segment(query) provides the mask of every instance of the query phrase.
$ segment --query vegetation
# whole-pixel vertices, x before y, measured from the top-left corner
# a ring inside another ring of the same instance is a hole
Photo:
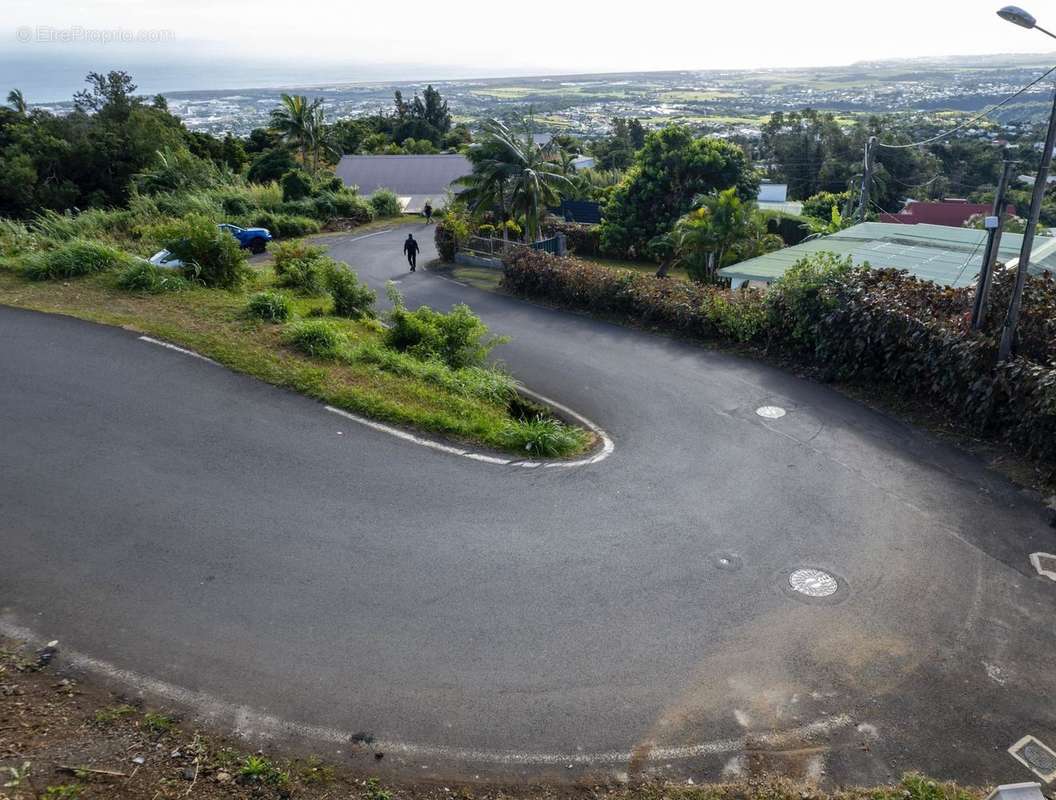
[[[67,279],[115,269],[131,262],[127,256],[114,248],[103,244],[87,240],[74,239],[63,243],[52,249],[38,252],[27,258],[23,267],[25,275],[32,280],[48,280]]]
[[[210,287],[225,288],[237,288],[247,279],[249,272],[246,253],[233,236],[217,227],[215,223],[205,215],[194,214],[187,217],[183,221],[169,225],[162,236],[163,246],[182,262],[184,276]]]
[[[742,201],[754,202],[758,187],[758,179],[742,149],[722,140],[694,137],[687,128],[672,126],[647,134],[644,147],[636,154],[634,163],[606,206],[601,231],[602,248],[610,255],[647,255],[650,244],[656,237],[670,233],[677,220],[692,209],[694,199],[732,188]]]
[[[161,268],[142,260],[136,260],[120,272],[117,278],[117,285],[126,291],[153,294],[186,290],[189,286],[188,281],[173,270]]]
[[[292,305],[288,296],[282,293],[273,291],[256,292],[250,296],[246,307],[249,314],[269,322],[283,322],[289,319],[292,313]]]
[[[482,140],[468,149],[467,155],[473,166],[473,172],[458,181],[464,187],[459,196],[476,217],[493,213],[502,225],[504,239],[507,231],[505,222],[516,218],[524,231],[526,241],[541,240],[541,224],[547,207],[560,203],[562,188],[571,188],[571,183],[554,160],[550,149],[537,145],[532,138],[531,119],[523,121],[525,135],[521,139],[499,120],[486,120],[482,125]]]
[[[390,189],[386,189],[382,188],[375,191],[370,198],[370,203],[377,217],[394,217],[399,216],[402,212],[402,207],[395,192]]]

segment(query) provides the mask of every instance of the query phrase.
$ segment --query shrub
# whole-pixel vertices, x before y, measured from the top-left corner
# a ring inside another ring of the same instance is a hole
[[[0,257],[7,257],[19,255],[32,250],[36,242],[36,238],[24,224],[14,220],[0,218]]]
[[[460,395],[469,396],[496,403],[508,403],[515,394],[515,383],[512,377],[500,370],[488,367],[467,367],[455,370],[436,359],[423,361],[407,353],[402,353],[374,342],[369,342],[358,347],[352,354],[353,360],[374,365],[387,372],[418,378]]]
[[[275,238],[294,238],[317,233],[322,229],[319,222],[309,217],[270,212],[261,212],[252,218],[251,226],[267,228]]]
[[[437,223],[434,232],[434,241],[440,258],[446,262],[452,262],[459,248],[469,238],[470,228],[466,220],[456,214],[448,214]]]
[[[344,265],[329,259],[325,274],[326,286],[334,301],[334,315],[356,319],[375,316],[373,307],[377,299],[376,293],[369,286],[359,281],[357,274]]]
[[[218,228],[214,222],[205,216],[193,215],[185,220],[170,226],[162,245],[183,262],[184,275],[211,287],[232,288],[241,285],[250,273],[245,252],[234,237]]]
[[[288,297],[281,293],[270,291],[254,293],[247,302],[247,312],[251,315],[270,322],[284,322],[291,316],[291,303]]]
[[[334,358],[340,355],[345,337],[332,322],[325,320],[304,320],[290,325],[285,336],[286,342],[308,355],[321,358]]]
[[[546,223],[546,230],[549,237],[560,233],[565,235],[569,251],[573,254],[583,257],[591,257],[600,255],[600,225],[589,225],[560,221],[554,221]]]
[[[331,204],[334,212],[332,216],[351,220],[357,224],[365,224],[375,219],[375,211],[373,205],[365,199],[353,192],[343,190],[336,192],[330,192],[320,195],[320,200],[325,200]]]
[[[29,257],[25,265],[25,275],[32,280],[51,280],[69,278],[107,271],[129,263],[130,257],[116,249],[97,242],[76,239],[63,244],[56,249],[36,253]]]
[[[312,192],[312,184],[310,176],[302,170],[298,169],[294,169],[289,171],[282,175],[280,182],[284,201],[298,200],[308,197]]]
[[[274,268],[278,284],[283,287],[292,289],[310,296],[319,296],[327,293],[327,270],[331,260],[326,257],[324,248],[310,245],[302,241],[280,243],[275,248]]]
[[[583,448],[586,443],[586,435],[584,431],[564,424],[555,419],[539,416],[531,419],[511,421],[503,428],[502,437],[504,445],[510,449],[524,452],[532,457],[557,457],[573,453]]]
[[[117,286],[126,291],[153,294],[182,291],[189,287],[187,280],[173,270],[160,268],[145,261],[136,261],[120,272],[117,278]]]
[[[829,252],[820,252],[796,261],[771,287],[766,300],[770,316],[771,334],[785,336],[801,346],[812,346],[814,329],[837,304],[836,291],[854,267],[851,257],[841,258]]]
[[[395,192],[389,189],[381,188],[373,193],[370,198],[370,203],[377,217],[392,217],[401,215],[403,210],[398,197]]]
[[[395,307],[390,314],[391,327],[385,333],[386,344],[396,350],[423,360],[436,359],[454,369],[482,365],[491,349],[507,340],[501,337],[489,337],[486,325],[464,304],[455,305],[449,313],[437,312],[424,305],[412,312],[403,307],[402,298],[391,282],[388,291]]]

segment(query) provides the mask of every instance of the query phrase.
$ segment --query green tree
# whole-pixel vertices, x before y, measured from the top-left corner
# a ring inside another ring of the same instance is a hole
[[[674,258],[666,261],[665,265],[683,267],[695,281],[715,282],[717,270],[726,263],[727,257],[738,243],[758,237],[758,227],[753,224],[754,207],[739,197],[735,187],[695,199],[694,209],[677,221],[671,236]],[[663,265],[657,275],[667,274]]]
[[[732,188],[741,201],[754,201],[758,191],[759,180],[742,149],[724,140],[694,137],[689,128],[670,126],[646,135],[644,147],[636,154],[634,163],[607,203],[601,231],[602,248],[611,253],[641,255],[648,252],[648,243],[656,237],[671,231],[676,221],[693,208],[694,198]]]
[[[21,90],[16,88],[11,90],[7,96],[7,102],[12,109],[19,114],[24,116],[27,112],[27,104]]]
[[[469,199],[479,209],[484,199],[496,199],[501,195],[501,207],[522,219],[526,240],[538,240],[541,235],[541,221],[547,206],[559,203],[562,188],[571,188],[571,184],[552,161],[550,151],[533,143],[531,120],[524,120],[525,134],[522,140],[501,122],[491,119],[482,124],[482,142],[473,164],[473,175],[463,182],[471,192]]]
[[[270,123],[272,130],[276,131],[283,141],[299,150],[302,163],[307,167],[309,150],[312,140],[316,109],[321,105],[321,98],[310,102],[304,95],[291,95],[283,93],[281,97],[281,105],[272,111]]]

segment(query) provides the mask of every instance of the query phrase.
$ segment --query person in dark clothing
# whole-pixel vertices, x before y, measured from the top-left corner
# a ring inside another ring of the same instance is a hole
[[[411,272],[416,271],[416,256],[420,249],[418,242],[414,239],[413,234],[409,234],[404,244],[403,250],[407,257]]]
[[[423,210],[426,220],[427,224],[431,223],[433,211],[430,201],[426,201]]]

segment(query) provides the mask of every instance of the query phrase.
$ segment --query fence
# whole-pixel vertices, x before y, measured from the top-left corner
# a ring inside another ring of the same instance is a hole
[[[473,255],[486,258],[503,259],[511,256],[520,250],[529,249],[546,252],[556,255],[564,255],[567,249],[564,234],[559,234],[551,238],[531,243],[526,243],[486,237],[471,237],[461,249]]]

